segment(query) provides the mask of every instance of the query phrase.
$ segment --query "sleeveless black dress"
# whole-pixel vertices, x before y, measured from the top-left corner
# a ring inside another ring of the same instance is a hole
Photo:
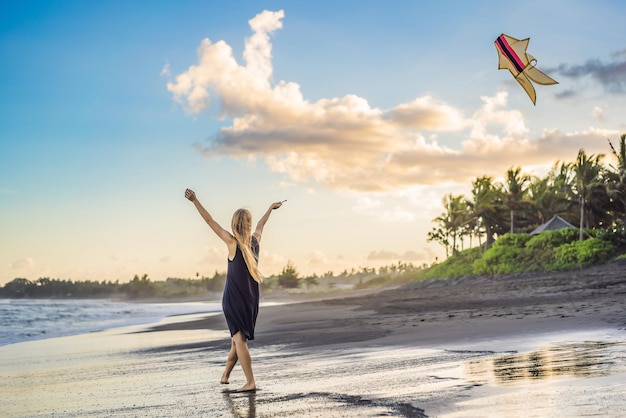
[[[237,246],[236,253],[233,260],[228,260],[227,276],[222,301],[222,307],[231,336],[234,336],[237,332],[241,331],[247,340],[253,340],[256,321],[259,308],[259,284],[252,277],[248,269],[239,246]],[[251,248],[254,255],[258,260],[259,248],[259,243],[253,235]]]

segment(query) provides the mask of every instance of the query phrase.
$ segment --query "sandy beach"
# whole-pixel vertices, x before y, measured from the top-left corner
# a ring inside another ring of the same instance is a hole
[[[311,416],[326,417],[397,416],[401,417],[570,416],[623,416],[626,404],[626,265],[624,261],[578,271],[543,274],[522,274],[497,278],[481,277],[415,282],[395,289],[357,293],[309,296],[314,301],[288,300],[283,296],[263,295],[263,302],[293,302],[261,308],[255,340],[250,343],[258,391],[249,395],[226,392],[243,384],[243,372],[236,366],[229,386],[218,384],[230,342],[222,315],[181,316],[150,326],[122,328],[82,335],[0,346],[0,397],[3,416],[126,416],[271,417]]]

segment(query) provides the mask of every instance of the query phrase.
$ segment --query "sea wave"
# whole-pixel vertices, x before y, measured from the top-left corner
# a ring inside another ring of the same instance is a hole
[[[202,313],[219,312],[222,305],[218,302],[153,303],[134,303],[106,300],[0,299],[0,346],[26,341],[80,334],[127,326],[156,323],[168,316]]]

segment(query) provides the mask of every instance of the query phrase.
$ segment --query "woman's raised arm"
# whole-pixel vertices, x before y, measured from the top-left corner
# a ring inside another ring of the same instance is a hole
[[[253,234],[257,239],[258,242],[260,242],[263,229],[270,216],[271,212],[276,209],[280,208],[285,201],[278,202],[272,203],[264,215],[260,219],[257,224],[256,228]]]
[[[185,192],[185,197],[192,202],[198,211],[201,216],[205,221],[218,236],[221,239],[229,246],[236,245],[236,241],[232,234],[220,226],[212,217],[209,213],[203,206],[196,197],[195,192],[187,188]]]

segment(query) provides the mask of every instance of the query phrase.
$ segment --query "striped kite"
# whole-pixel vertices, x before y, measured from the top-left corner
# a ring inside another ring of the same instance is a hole
[[[544,73],[535,68],[536,60],[533,56],[526,52],[530,38],[519,40],[505,34],[501,34],[494,43],[498,53],[498,69],[508,69],[518,82],[525,90],[533,103],[534,105],[536,101],[536,95],[535,90],[530,80],[542,85],[546,85],[559,84],[554,80]]]

